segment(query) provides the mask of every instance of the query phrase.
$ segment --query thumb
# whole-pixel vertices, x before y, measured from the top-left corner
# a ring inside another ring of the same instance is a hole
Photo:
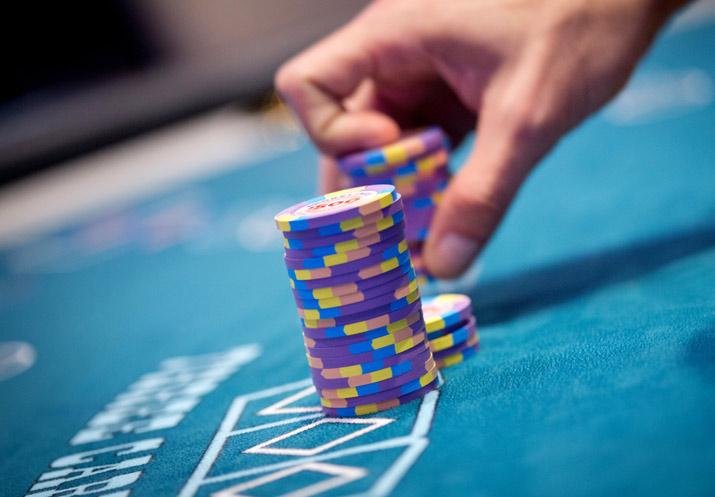
[[[463,273],[483,248],[497,227],[522,183],[533,166],[554,142],[534,129],[528,130],[523,126],[509,126],[505,123],[482,119],[479,126],[477,141],[468,159],[460,171],[451,181],[432,221],[424,253],[428,272],[439,278],[454,278]]]

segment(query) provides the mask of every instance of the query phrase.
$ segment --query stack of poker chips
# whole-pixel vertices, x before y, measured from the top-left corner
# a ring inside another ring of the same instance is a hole
[[[475,317],[472,312],[471,300],[468,296],[459,294],[444,294],[432,297],[422,298],[422,307],[426,328],[429,346],[439,370],[459,363],[474,355],[478,351],[480,346]]]
[[[427,341],[419,290],[407,246],[402,198],[394,186],[379,184],[352,188],[324,195],[287,208],[274,217],[278,227],[283,232],[285,252],[284,258],[301,321],[310,370],[324,412],[329,415],[350,416],[369,414],[398,406],[421,397],[436,387],[437,368]]]
[[[448,138],[440,127],[432,127],[425,130],[408,132],[397,142],[383,147],[342,157],[337,160],[338,168],[348,179],[351,186],[367,185],[377,183],[393,184],[402,197],[404,208],[406,225],[405,232],[410,254],[421,283],[432,280],[422,264],[422,251],[432,217],[450,178],[448,164],[450,147]]]

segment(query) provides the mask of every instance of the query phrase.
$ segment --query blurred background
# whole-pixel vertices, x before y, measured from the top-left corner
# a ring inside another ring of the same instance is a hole
[[[272,84],[273,73],[281,62],[350,19],[368,2],[364,0],[343,1],[323,0],[215,0],[207,2],[192,0],[87,0],[68,3],[44,3],[40,9],[35,2],[13,2],[3,9],[1,37],[5,64],[0,90],[0,182],[7,182],[105,145],[169,122],[230,103],[249,108],[263,104]]]

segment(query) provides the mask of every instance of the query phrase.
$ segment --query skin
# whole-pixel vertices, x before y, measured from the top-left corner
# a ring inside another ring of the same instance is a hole
[[[469,131],[476,130],[478,138],[462,170],[453,178],[433,219],[424,254],[428,270],[437,277],[453,278],[465,271],[492,235],[527,175],[567,132],[601,107],[619,91],[663,24],[684,1],[642,0],[377,0],[347,25],[283,65],[276,75],[276,88],[294,110],[321,153],[321,189],[328,192],[343,187],[332,157],[385,145],[399,139],[400,130],[430,124],[441,124],[457,145]]]

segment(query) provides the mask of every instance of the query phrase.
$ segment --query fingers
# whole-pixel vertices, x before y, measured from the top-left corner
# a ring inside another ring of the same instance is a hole
[[[439,278],[455,278],[467,269],[492,235],[524,180],[533,167],[553,145],[559,135],[546,125],[533,127],[523,118],[513,121],[485,118],[480,123],[475,147],[460,172],[452,179],[432,222],[424,254],[429,272]]]
[[[357,150],[376,147],[398,139],[400,131],[396,122],[385,114],[369,109],[356,109],[349,111],[344,107],[344,100],[352,95],[364,80],[370,78],[374,71],[369,43],[370,35],[359,22],[353,22],[290,61],[278,71],[275,82],[278,91],[294,109],[310,137],[321,151],[329,155],[338,156]]]

